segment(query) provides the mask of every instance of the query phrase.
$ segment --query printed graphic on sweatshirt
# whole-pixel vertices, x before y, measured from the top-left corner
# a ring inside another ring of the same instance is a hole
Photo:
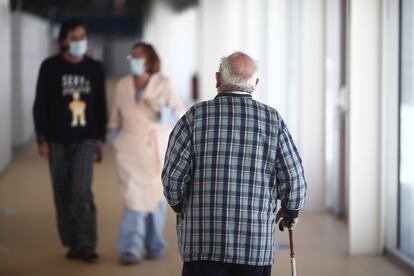
[[[62,92],[63,96],[72,95],[75,91],[81,94],[89,94],[91,91],[91,84],[90,80],[85,77],[86,76],[71,74],[66,74],[62,76]]]
[[[69,109],[72,113],[72,119],[71,126],[74,127],[80,126],[82,127],[86,126],[86,120],[85,111],[87,106],[85,102],[81,100],[81,94],[77,91],[76,91],[72,93],[72,97],[73,99],[69,104]]]

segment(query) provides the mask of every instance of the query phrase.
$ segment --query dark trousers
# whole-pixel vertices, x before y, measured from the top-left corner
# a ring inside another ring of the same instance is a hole
[[[184,262],[182,272],[182,276],[271,276],[271,265],[267,266],[257,266],[237,264],[226,263],[222,262],[208,261],[194,261],[190,262]]]
[[[95,140],[85,140],[79,143],[67,145],[63,144],[51,143],[49,153],[49,165],[51,174],[59,235],[64,246],[75,248],[89,248],[94,249],[96,245],[96,209],[93,200],[93,196],[91,188],[94,156],[97,144]]]

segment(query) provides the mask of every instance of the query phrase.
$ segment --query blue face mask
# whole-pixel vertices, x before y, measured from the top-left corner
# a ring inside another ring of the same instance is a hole
[[[84,55],[87,51],[87,46],[88,48],[87,41],[88,40],[83,40],[79,41],[71,41],[69,44],[69,54],[75,57],[80,57]]]
[[[130,68],[131,72],[133,75],[137,75],[139,76],[145,74],[145,59],[143,58],[132,58],[130,61]]]

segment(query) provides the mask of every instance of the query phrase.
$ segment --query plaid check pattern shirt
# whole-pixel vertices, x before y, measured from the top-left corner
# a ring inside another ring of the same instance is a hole
[[[277,199],[281,201],[282,207],[288,210],[300,210],[304,203],[307,188],[301,159],[284,122],[275,109],[253,100],[249,93],[220,93],[215,99],[194,105],[178,122],[170,135],[162,177],[164,188],[164,195],[177,214],[177,232],[180,251],[183,261],[194,261],[203,260],[252,265],[271,265],[274,260],[275,245],[274,240]]]

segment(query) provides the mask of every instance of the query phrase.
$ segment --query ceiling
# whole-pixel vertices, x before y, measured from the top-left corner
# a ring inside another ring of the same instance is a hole
[[[71,17],[77,17],[84,21],[88,28],[88,32],[100,34],[135,35],[141,35],[144,22],[151,6],[154,0],[11,0],[11,7],[13,11],[19,10],[37,15],[45,18],[53,22],[59,23]],[[163,0],[175,10],[180,11],[198,3],[198,0]]]

